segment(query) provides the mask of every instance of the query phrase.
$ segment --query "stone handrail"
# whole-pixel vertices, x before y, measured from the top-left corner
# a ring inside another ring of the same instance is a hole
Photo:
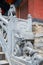
[[[17,18],[14,16],[11,18],[10,21],[8,21],[7,20],[3,18],[3,16],[0,14],[0,24],[2,26],[2,28],[4,28],[5,31],[6,31],[7,34],[7,39],[9,40],[6,43],[5,40],[4,40],[3,35],[2,36],[0,36],[0,39],[2,43],[1,45],[2,45],[2,47],[5,47],[3,48],[6,55],[8,57],[10,63],[12,63],[10,62],[10,59],[14,51],[14,47],[16,43],[16,41],[14,41],[15,35],[17,37],[15,40],[18,38],[25,38],[25,34],[24,33],[22,34],[21,32],[23,32],[23,31],[26,32],[26,34],[28,37],[26,37],[27,38],[33,39],[34,37],[32,33],[32,19],[30,17],[27,20],[24,20],[24,19],[19,19],[19,18]],[[29,33],[29,36],[27,34]],[[4,23],[5,25],[2,24]],[[27,29],[26,31],[25,29]],[[24,37],[22,37],[23,35]],[[1,21],[1,20],[3,20]],[[22,31],[20,32],[20,31]],[[6,49],[6,50],[5,49]]]
[[[10,43],[6,42],[5,41],[3,34],[3,28],[7,33],[8,31],[8,27],[7,29],[8,25],[8,21],[4,18],[3,17],[0,13],[0,25],[2,28],[2,34],[0,30],[0,43],[2,47],[4,52],[5,52],[6,58],[9,62],[10,65],[11,65],[10,61],[10,57],[8,53],[10,52],[7,50],[9,50],[8,45]]]

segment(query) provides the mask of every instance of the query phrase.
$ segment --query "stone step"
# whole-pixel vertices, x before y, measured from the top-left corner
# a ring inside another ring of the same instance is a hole
[[[0,60],[5,60],[5,56],[4,52],[0,52]]]
[[[9,65],[9,63],[5,60],[0,60],[0,65]]]
[[[0,65],[9,65],[9,64],[5,57],[5,53],[2,51],[2,47],[0,45]]]

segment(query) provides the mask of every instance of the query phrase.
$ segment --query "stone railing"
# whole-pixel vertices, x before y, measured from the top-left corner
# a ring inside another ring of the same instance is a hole
[[[14,51],[15,50],[16,44],[19,39],[20,41],[26,40],[26,41],[29,40],[29,42],[31,42],[31,39],[33,41],[34,40],[34,36],[32,32],[32,18],[30,17],[30,14],[27,20],[24,20],[24,19],[19,19],[19,18],[17,18],[15,16],[11,17],[11,19],[8,21],[5,18],[3,18],[3,16],[0,14],[0,26],[1,26],[1,31],[0,31],[0,41],[1,41],[1,45],[2,45],[3,50],[4,51],[9,62],[11,64],[13,65],[14,64],[14,62],[18,62],[20,65],[25,65],[26,62],[24,61],[23,64],[22,63],[21,61],[23,61],[23,60],[20,61],[20,58],[18,58],[19,59],[19,61],[17,59],[16,56],[14,54],[16,53]],[[12,60],[15,59],[15,61]],[[30,65],[30,62],[29,65]],[[1,32],[2,31],[2,33]],[[13,57],[13,56],[15,56]],[[20,61],[20,62],[19,61]],[[28,63],[27,64],[28,64]]]
[[[8,48],[8,40],[7,36],[9,35],[7,35],[8,29],[8,22],[1,14],[0,12],[0,43],[2,47],[4,52],[5,52],[6,58],[8,61],[10,65],[11,65],[10,61],[10,57],[8,53],[9,53]]]

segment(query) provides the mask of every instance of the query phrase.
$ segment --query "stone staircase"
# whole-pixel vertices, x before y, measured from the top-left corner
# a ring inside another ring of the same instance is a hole
[[[9,65],[8,61],[6,59],[5,54],[2,50],[2,47],[0,45],[0,65]]]

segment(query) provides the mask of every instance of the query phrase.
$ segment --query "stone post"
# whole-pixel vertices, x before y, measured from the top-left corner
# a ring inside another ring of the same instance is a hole
[[[28,14],[28,20],[29,28],[29,32],[32,32],[32,18],[31,14]]]

